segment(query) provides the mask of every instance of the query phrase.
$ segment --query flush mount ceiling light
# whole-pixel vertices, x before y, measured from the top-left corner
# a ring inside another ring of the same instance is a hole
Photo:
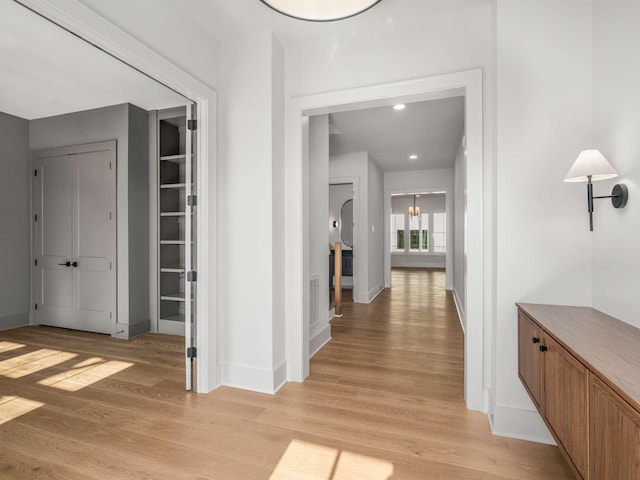
[[[382,0],[259,0],[274,10],[280,13],[293,18],[306,21],[325,22],[340,20],[355,16],[369,9]]]

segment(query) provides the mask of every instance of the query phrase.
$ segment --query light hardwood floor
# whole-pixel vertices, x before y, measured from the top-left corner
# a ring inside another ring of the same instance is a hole
[[[333,340],[312,359],[310,378],[303,384],[288,384],[273,396],[223,387],[206,396],[183,391],[182,339],[163,335],[145,335],[127,343],[104,336],[43,327],[17,329],[0,333],[0,479],[209,479],[228,480],[289,479],[293,480],[474,479],[571,479],[571,474],[557,448],[492,436],[485,415],[465,410],[463,399],[463,338],[451,296],[444,290],[444,272],[400,270],[393,272],[394,289],[384,291],[369,305],[346,303],[343,317],[332,321]]]

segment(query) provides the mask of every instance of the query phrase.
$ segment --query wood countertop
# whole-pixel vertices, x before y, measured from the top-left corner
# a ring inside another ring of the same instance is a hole
[[[590,307],[582,307],[521,303],[517,303],[518,308],[539,325],[552,337],[568,350],[580,361],[638,410],[640,410],[640,329]]]

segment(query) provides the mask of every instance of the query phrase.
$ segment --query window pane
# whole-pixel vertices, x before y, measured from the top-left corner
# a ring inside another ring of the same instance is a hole
[[[404,238],[405,218],[404,214],[391,214],[391,252],[400,251],[404,251]]]
[[[410,218],[410,251],[420,251],[420,217],[411,215]]]
[[[429,251],[429,214],[424,212],[421,216],[421,251]]]
[[[433,251],[442,253],[446,252],[446,213],[442,212],[443,213],[434,213],[433,224],[434,231],[433,232],[433,237],[434,245]]]

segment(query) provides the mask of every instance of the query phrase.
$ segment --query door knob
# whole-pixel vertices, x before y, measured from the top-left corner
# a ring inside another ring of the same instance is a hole
[[[67,261],[64,263],[57,264],[60,266],[64,266],[69,267],[71,266],[71,262],[69,261]]]
[[[540,339],[536,337],[532,337],[532,343],[539,343],[540,341]]]
[[[539,348],[540,352],[546,352],[548,350],[547,346],[543,345],[542,344]]]
[[[78,263],[79,262],[75,261],[71,264],[73,267],[78,267]]]

